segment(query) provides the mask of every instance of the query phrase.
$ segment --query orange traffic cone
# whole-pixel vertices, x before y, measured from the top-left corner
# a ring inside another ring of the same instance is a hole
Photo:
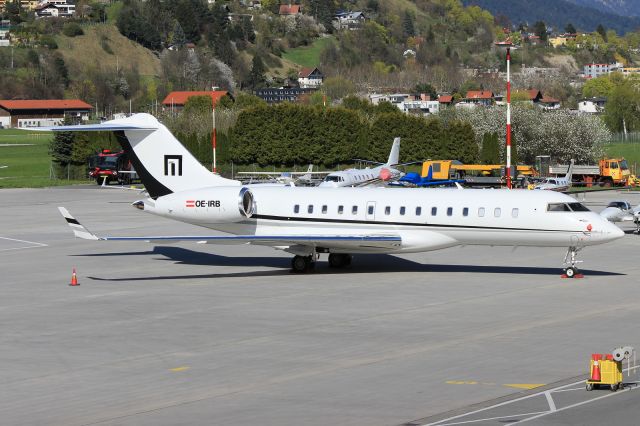
[[[600,368],[599,361],[601,358],[601,354],[592,354],[593,366],[592,365],[591,377],[590,381],[600,381],[601,379],[601,373]]]
[[[77,269],[73,268],[71,280],[69,285],[72,286],[79,286],[80,284],[78,282],[76,274],[76,270]]]

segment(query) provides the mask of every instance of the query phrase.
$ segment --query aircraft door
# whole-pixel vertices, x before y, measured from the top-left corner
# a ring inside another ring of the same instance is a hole
[[[375,216],[376,202],[370,201],[371,202],[367,202],[366,217],[367,220],[371,220],[371,221],[375,220]]]

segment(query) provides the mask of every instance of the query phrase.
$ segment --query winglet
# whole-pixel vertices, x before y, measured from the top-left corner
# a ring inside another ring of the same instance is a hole
[[[58,207],[60,212],[67,222],[72,229],[76,237],[89,240],[99,240],[101,239],[92,233],[82,225],[70,214],[66,208],[62,207]]]

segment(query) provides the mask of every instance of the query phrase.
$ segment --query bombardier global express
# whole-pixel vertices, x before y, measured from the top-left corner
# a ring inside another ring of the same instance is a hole
[[[178,142],[164,125],[148,114],[137,114],[130,117],[94,125],[64,126],[46,129],[61,131],[113,131],[124,150],[128,153],[149,194],[149,198],[136,202],[134,206],[152,214],[224,232],[230,235],[212,235],[108,236],[98,237],[86,229],[64,207],[59,208],[77,237],[92,240],[123,241],[200,241],[213,244],[250,244],[270,246],[293,254],[292,269],[296,272],[307,272],[323,252],[328,254],[330,267],[341,267],[349,264],[353,253],[379,253],[396,254],[427,251],[462,245],[568,247],[564,269],[570,278],[577,273],[576,253],[584,247],[608,242],[622,237],[624,232],[568,195],[551,191],[393,188],[385,187],[345,188],[318,188],[275,186],[242,186],[240,182],[224,178],[207,170]]]

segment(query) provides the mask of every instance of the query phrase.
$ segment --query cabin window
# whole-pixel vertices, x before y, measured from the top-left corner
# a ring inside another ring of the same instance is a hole
[[[300,207],[297,203],[295,206],[294,204],[294,208],[293,210],[295,214],[298,214],[300,209]]]
[[[441,164],[439,163],[433,163],[432,166],[432,171],[433,173],[437,173],[441,172]]]
[[[519,214],[519,209],[517,208],[513,208],[511,213],[513,218],[517,218]]]
[[[453,208],[452,207],[448,207],[447,210],[447,216],[452,216],[453,212]]]
[[[415,215],[417,216],[421,216],[421,207],[416,207],[415,211]]]
[[[312,214],[314,209],[313,205],[308,205],[308,213],[311,214]]]
[[[374,213],[374,207],[375,206],[372,205],[368,206],[368,213],[369,215],[373,215]]]
[[[328,208],[328,206],[327,205],[323,205],[322,208],[322,214],[327,214]]]
[[[401,208],[400,206],[400,215],[405,215],[406,209],[403,205]]]
[[[501,215],[501,208],[495,208],[494,211],[494,217],[500,217]]]
[[[479,209],[478,207],[478,216],[480,217],[484,217],[485,213],[485,209],[484,207],[480,207]]]
[[[462,212],[464,217],[468,216],[469,212],[469,208],[465,207]]]
[[[344,208],[342,205],[339,205],[338,208],[338,214],[343,214]]]
[[[354,205],[353,207],[352,205],[352,214],[355,215],[357,214],[358,210],[358,206]]]
[[[432,207],[431,211],[431,215],[434,216],[438,215],[437,214],[437,207]]]
[[[391,206],[386,206],[385,209],[385,215],[390,215],[391,208],[389,207]]]

